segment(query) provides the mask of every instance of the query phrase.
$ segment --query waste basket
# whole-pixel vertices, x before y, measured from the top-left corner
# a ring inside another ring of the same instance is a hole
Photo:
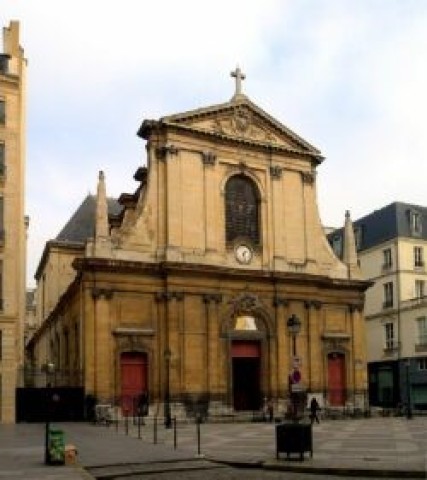
[[[48,454],[47,463],[51,465],[59,465],[65,463],[65,449],[64,432],[61,430],[55,429],[50,429],[48,433]]]
[[[276,426],[276,458],[279,458],[279,453],[282,452],[286,453],[288,458],[291,453],[299,453],[301,462],[304,458],[304,452],[310,452],[311,458],[313,455],[312,428],[311,424],[303,423],[282,423]]]

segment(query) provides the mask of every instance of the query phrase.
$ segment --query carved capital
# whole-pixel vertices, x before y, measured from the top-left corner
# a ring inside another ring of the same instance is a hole
[[[275,296],[273,299],[273,306],[275,307],[282,306],[286,307],[289,303],[287,299],[284,297],[279,296]]]
[[[202,152],[202,163],[205,165],[211,165],[211,166],[215,165],[216,161],[216,156],[214,153],[210,152]]]
[[[156,158],[160,160],[164,160],[166,159],[168,154],[171,155],[177,155],[178,153],[178,148],[173,145],[163,145],[165,146],[157,147],[155,151],[156,157]]]
[[[322,306],[322,302],[321,302],[317,300],[310,300],[308,301],[304,301],[304,305],[307,310],[313,308],[317,310],[320,310]]]
[[[359,304],[349,304],[348,306],[350,313],[359,312],[359,313],[363,311],[363,305]]]
[[[270,166],[269,170],[270,172],[270,176],[274,179],[280,179],[282,176],[283,168],[279,166],[275,165],[277,166]]]
[[[212,302],[218,304],[222,302],[222,294],[212,293],[207,293],[202,295],[203,303],[208,304],[209,304]]]
[[[309,184],[313,184],[315,180],[315,173],[311,172],[301,172],[302,179],[304,183]]]
[[[113,292],[114,293],[112,289],[98,288],[100,287],[93,287],[91,293],[93,299],[96,300],[102,297],[104,297],[106,300],[110,300],[113,296]]]
[[[182,301],[184,297],[184,293],[182,292],[156,292],[155,297],[156,302],[160,303],[161,302],[166,302],[170,301],[174,299],[178,301]]]

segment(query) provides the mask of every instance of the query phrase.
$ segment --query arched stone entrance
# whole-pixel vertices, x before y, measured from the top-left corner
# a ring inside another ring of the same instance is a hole
[[[232,299],[229,303],[231,307],[222,325],[222,334],[227,337],[228,353],[228,394],[229,404],[235,411],[252,410],[257,410],[262,407],[263,397],[271,395],[272,378],[271,355],[273,331],[270,319],[265,309],[257,295],[250,293],[242,293]]]

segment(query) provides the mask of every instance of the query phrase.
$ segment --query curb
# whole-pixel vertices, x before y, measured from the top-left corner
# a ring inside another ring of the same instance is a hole
[[[365,478],[386,478],[411,479],[426,478],[426,471],[378,469],[371,469],[347,467],[329,467],[297,465],[293,465],[289,463],[285,463],[281,464],[267,461],[252,461],[226,460],[213,458],[209,458],[210,461],[230,466],[235,468],[256,469],[262,469],[272,471],[284,471],[296,473],[308,473],[326,475],[343,476]]]

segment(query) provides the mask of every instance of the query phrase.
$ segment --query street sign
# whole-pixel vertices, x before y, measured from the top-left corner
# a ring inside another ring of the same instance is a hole
[[[292,360],[292,365],[294,369],[296,369],[301,368],[302,364],[302,362],[301,357],[298,356],[294,356]]]

